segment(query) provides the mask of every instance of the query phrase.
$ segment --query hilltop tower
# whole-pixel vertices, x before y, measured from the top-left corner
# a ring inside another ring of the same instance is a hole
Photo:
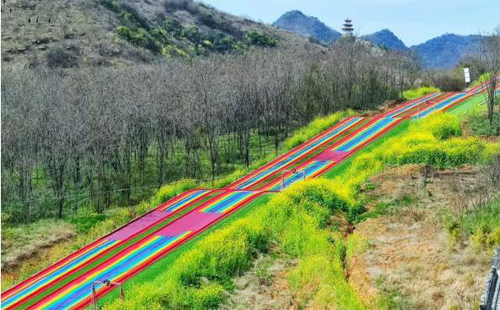
[[[352,22],[352,20],[348,18],[346,18],[344,22],[342,30],[344,31],[344,35],[348,37],[352,37],[353,35],[354,30]]]

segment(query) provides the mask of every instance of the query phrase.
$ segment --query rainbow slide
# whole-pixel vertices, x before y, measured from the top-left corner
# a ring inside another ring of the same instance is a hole
[[[408,102],[376,117],[349,117],[299,146],[284,154],[253,172],[222,189],[194,189],[181,194],[162,204],[149,212],[73,253],[15,286],[3,292],[1,296],[2,309],[77,309],[87,307],[92,301],[92,286],[95,285],[96,299],[109,292],[114,288],[95,282],[105,280],[116,282],[124,282],[206,230],[260,197],[274,194],[278,191],[302,179],[318,177],[361,149],[379,138],[406,119],[426,116],[436,111],[443,111],[468,99],[474,93],[459,93],[455,94],[431,94]]]

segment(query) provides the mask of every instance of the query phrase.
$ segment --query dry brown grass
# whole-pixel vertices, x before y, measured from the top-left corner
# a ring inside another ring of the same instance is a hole
[[[262,255],[254,263],[254,267],[244,275],[236,279],[234,283],[236,288],[234,292],[230,294],[228,302],[221,308],[224,309],[298,309],[298,303],[295,299],[289,287],[286,276],[288,271],[297,263],[286,258],[269,255]]]
[[[449,234],[440,226],[439,212],[445,208],[455,205],[467,195],[469,199],[474,195],[479,173],[475,168],[464,168],[456,170],[438,171],[427,171],[416,166],[390,170],[372,180],[376,185],[374,190],[365,192],[380,201],[398,201],[388,215],[368,220],[357,225],[356,233],[370,241],[370,249],[361,256],[351,278],[351,284],[361,292],[368,292],[366,299],[373,304],[388,291],[397,292],[409,302],[400,304],[400,308],[423,309],[476,309],[489,267],[488,254],[474,252],[467,246],[462,247],[450,246]],[[401,197],[413,197],[404,203]]]
[[[1,259],[3,276],[25,263],[30,259],[39,255],[43,252],[55,246],[55,245],[71,238],[76,235],[74,227],[70,224],[63,221],[46,220],[27,225],[22,225],[11,228],[7,227],[3,227],[2,232],[2,257]]]

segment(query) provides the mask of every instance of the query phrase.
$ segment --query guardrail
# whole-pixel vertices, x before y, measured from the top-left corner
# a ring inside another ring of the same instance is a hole
[[[485,291],[483,295],[482,301],[480,307],[481,310],[500,310],[500,248],[498,248],[495,255],[492,260],[492,268],[487,280]]]

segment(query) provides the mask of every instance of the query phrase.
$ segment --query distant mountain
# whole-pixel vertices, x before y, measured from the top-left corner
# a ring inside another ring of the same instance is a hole
[[[457,65],[464,56],[468,54],[477,52],[481,38],[479,35],[472,35],[464,36],[452,34],[446,34],[439,37],[435,38],[416,46],[412,46],[411,49],[416,52],[421,58],[422,65],[426,67],[443,68],[452,68]]]
[[[284,14],[277,20],[273,24],[275,27],[293,32],[300,35],[311,37],[323,42],[331,42],[336,40],[341,37],[341,33],[325,25],[325,24],[315,17],[308,16],[297,10],[293,10]]]
[[[393,32],[391,32],[388,28],[383,30],[379,31],[369,35],[362,36],[361,38],[374,44],[375,45],[386,48],[390,50],[395,50],[404,51],[409,49]]]
[[[380,46],[392,50],[404,51],[411,50],[420,56],[422,65],[429,68],[452,68],[458,64],[465,55],[477,52],[480,40],[480,35],[470,35],[466,36],[451,34],[446,34],[423,43],[409,48],[389,29],[385,29],[371,34],[362,36],[361,39],[368,41],[377,46]],[[320,41],[327,43],[334,41],[341,37],[341,33],[332,29],[316,18],[308,16],[297,10],[284,13],[278,20],[273,23],[275,27],[290,31],[300,35],[312,37]]]

